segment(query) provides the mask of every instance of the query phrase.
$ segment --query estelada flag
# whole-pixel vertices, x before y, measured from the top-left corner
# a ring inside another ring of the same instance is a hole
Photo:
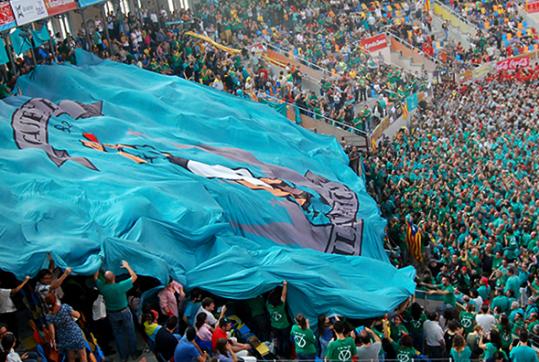
[[[416,261],[421,262],[422,260],[422,237],[420,228],[412,222],[407,222],[406,241],[411,255],[415,258]]]

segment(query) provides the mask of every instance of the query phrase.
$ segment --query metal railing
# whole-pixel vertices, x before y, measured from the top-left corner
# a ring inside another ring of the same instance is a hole
[[[439,60],[429,55],[424,53],[423,51],[412,44],[411,44],[406,40],[403,39],[397,35],[389,31],[385,33],[387,34],[386,35],[391,37],[395,39],[395,40],[409,48],[414,51],[418,52],[418,55],[422,56],[436,64],[439,64]]]
[[[326,69],[310,61],[303,57],[295,55],[293,55],[293,60],[296,60],[305,65],[322,72],[325,74],[330,74],[330,72]],[[290,59],[289,53],[292,49],[283,49],[272,44],[263,41],[263,45],[280,54]]]
[[[358,128],[340,121],[330,118],[318,113],[315,113],[314,111],[301,107],[296,104],[288,102],[273,96],[266,95],[264,98],[269,98],[277,102],[282,103],[296,107],[301,111],[302,111],[306,114],[313,114],[313,118],[317,119],[322,118],[326,123],[331,125],[335,127],[338,127],[345,130],[358,136],[365,137],[368,143],[368,133]]]

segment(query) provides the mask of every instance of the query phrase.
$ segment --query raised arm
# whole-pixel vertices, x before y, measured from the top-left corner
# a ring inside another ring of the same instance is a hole
[[[381,343],[381,341],[380,337],[369,328],[367,327],[365,327],[365,329],[373,338],[376,344],[377,343]]]
[[[55,263],[50,252],[47,256],[49,261],[49,266],[48,270],[51,272],[53,272],[55,268]]]
[[[69,267],[67,268],[66,268],[63,274],[57,279],[50,283],[50,289],[56,289],[60,287],[67,277],[71,273],[72,269]]]
[[[286,280],[284,281],[283,282],[283,286],[282,291],[281,300],[284,304],[286,302],[287,294],[288,284]]]
[[[17,294],[28,282],[30,279],[30,277],[28,276],[26,276],[22,283],[17,286],[16,288],[12,289],[11,290],[11,295]]]
[[[130,275],[131,279],[133,283],[137,280],[138,276],[137,275],[132,269],[128,263],[127,261],[123,260],[122,263],[121,267],[127,270]]]

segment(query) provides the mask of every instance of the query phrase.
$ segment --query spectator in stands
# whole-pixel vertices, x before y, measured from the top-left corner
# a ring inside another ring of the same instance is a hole
[[[359,360],[367,360],[375,362],[379,360],[379,356],[382,346],[382,342],[379,336],[375,333],[368,327],[364,327],[360,332],[357,338],[360,344],[357,349],[357,355]]]
[[[167,286],[162,290],[160,291],[158,295],[161,312],[164,316],[170,317],[174,316],[178,318],[179,316],[178,309],[178,305],[182,302],[185,297],[183,286],[177,282],[172,279]]]
[[[511,361],[516,362],[536,362],[539,360],[536,351],[528,345],[528,332],[522,331],[519,336],[519,341],[517,345],[511,349],[510,355]]]
[[[106,271],[101,278],[99,270],[94,274],[94,279],[98,288],[104,299],[108,317],[112,328],[117,348],[121,361],[127,361],[129,356],[138,357],[139,353],[137,349],[137,345],[132,313],[129,308],[126,294],[133,286],[138,277],[125,259],[121,264],[122,268],[127,270],[129,274],[129,278],[116,283],[116,277],[112,271]]]
[[[218,324],[213,332],[211,340],[212,348],[215,351],[217,347],[217,341],[220,339],[227,339],[229,342],[235,353],[243,352],[240,354],[245,355],[250,348],[250,345],[241,343],[238,342],[236,338],[229,338],[228,334],[232,328],[232,321],[228,319],[224,317],[219,320]]]
[[[46,318],[47,319],[50,341],[52,348],[61,352],[66,355],[68,362],[75,362],[77,353],[80,361],[87,362],[86,345],[86,341],[82,331],[76,322],[81,317],[80,313],[74,310],[67,304],[58,305],[55,294],[48,293],[46,300],[49,311]]]
[[[353,358],[357,355],[357,348],[353,339],[346,330],[347,328],[343,321],[336,321],[334,325],[335,339],[329,343],[326,352],[325,356],[325,361],[334,361],[351,362]]]
[[[213,299],[209,297],[205,297],[202,301],[201,305],[197,313],[197,316],[202,313],[202,314],[206,315],[206,323],[213,328],[217,325],[218,321],[213,314],[215,310],[215,303]],[[227,309],[225,304],[221,309],[219,319],[223,318]]]
[[[496,319],[489,311],[489,306],[484,304],[481,308],[481,312],[477,314],[475,319],[477,324],[481,326],[483,331],[488,335],[496,324]]]
[[[10,332],[5,332],[2,336],[0,340],[0,361],[7,362],[37,362],[37,358],[31,358],[30,354],[26,353],[19,355],[15,350],[17,340],[14,334]]]
[[[196,318],[195,328],[197,335],[196,342],[201,349],[210,353],[211,353],[212,349],[212,336],[213,328],[206,322],[207,318],[206,313],[199,313]]]
[[[466,345],[466,341],[464,340],[463,336],[459,335],[455,335],[453,339],[452,347],[450,352],[450,356],[454,362],[471,362],[471,349]]]
[[[170,361],[174,354],[176,347],[178,343],[178,338],[174,334],[177,327],[178,321],[177,317],[170,317],[167,321],[165,326],[159,329],[156,335],[155,340],[155,353],[160,356],[166,361]]]
[[[428,315],[428,320],[425,321],[423,325],[423,333],[425,340],[426,353],[430,357],[434,359],[440,358],[444,358],[445,346],[444,333],[438,321],[439,317],[438,313],[434,312],[430,312]]]
[[[502,350],[502,346],[500,338],[498,331],[494,329],[490,334],[489,341],[484,344],[484,335],[481,335],[478,346],[484,351],[482,359],[488,360],[494,357],[495,359],[497,353],[502,353],[504,361],[508,360],[506,353]]]
[[[288,289],[287,281],[283,281],[282,285],[282,289],[279,293],[279,289],[275,289],[269,294],[266,306],[270,317],[272,332],[276,345],[276,353],[283,358],[288,358],[290,353],[290,324],[288,320],[288,316],[286,306],[287,293]]]
[[[217,342],[216,349],[218,362],[236,362],[239,360],[238,359],[231,344],[228,340],[224,338],[220,338]]]
[[[207,352],[201,350],[199,346],[195,343],[196,332],[194,328],[188,327],[185,332],[185,336],[181,338],[179,342],[176,347],[174,354],[174,362],[191,362],[195,361],[200,362],[205,362],[208,358]]]
[[[309,320],[304,317],[303,314],[298,314],[295,319],[295,323],[292,327],[290,334],[294,341],[295,347],[296,357],[300,360],[314,360],[316,353],[316,339],[309,325]]]
[[[38,282],[36,283],[35,290],[39,295],[44,302],[49,293],[53,292],[57,298],[58,304],[63,296],[63,292],[61,286],[65,280],[71,273],[71,268],[67,267],[60,277],[56,278],[54,276],[55,268],[55,264],[53,259],[50,253],[48,254],[49,264],[49,269],[43,269],[38,273],[37,278]]]
[[[6,324],[8,328],[12,331],[16,339],[18,335],[17,309],[11,297],[16,294],[20,292],[23,287],[27,284],[31,277],[26,276],[23,282],[16,287],[12,289],[2,288],[2,282],[4,281],[0,280],[0,322]]]

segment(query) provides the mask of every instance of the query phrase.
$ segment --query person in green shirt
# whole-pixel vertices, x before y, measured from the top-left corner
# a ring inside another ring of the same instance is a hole
[[[508,276],[505,287],[505,291],[512,290],[513,292],[514,297],[518,299],[520,296],[520,279],[515,274],[515,272],[513,268],[508,268],[507,273]]]
[[[516,362],[538,362],[539,360],[536,352],[533,348],[528,345],[528,334],[526,331],[522,331],[519,336],[519,340],[518,345],[512,348],[510,354],[511,361]]]
[[[497,330],[493,329],[490,333],[490,341],[486,343],[483,342],[484,337],[481,334],[478,345],[480,349],[484,351],[483,355],[482,360],[488,360],[494,357],[500,351],[503,355],[505,360],[507,360],[507,357],[505,353],[502,349],[502,345],[500,336]]]
[[[265,304],[270,317],[271,326],[272,332],[276,341],[276,351],[277,355],[285,359],[288,359],[290,355],[290,324],[288,318],[286,307],[287,289],[287,281],[283,281],[281,292],[279,294],[279,289],[275,289],[269,294],[267,303]]]
[[[469,302],[466,306],[466,310],[462,311],[459,316],[460,322],[466,334],[470,333],[473,331],[475,323],[475,313],[474,315],[475,308],[475,304]]]
[[[296,323],[292,327],[291,331],[291,335],[294,339],[296,355],[298,360],[314,360],[316,353],[316,339],[309,325],[309,320],[305,318],[302,314],[298,314],[295,319]]]
[[[466,343],[465,338],[460,335],[455,335],[453,341],[453,345],[450,351],[450,356],[454,362],[470,362],[472,353],[470,347]]]
[[[138,279],[137,275],[125,260],[120,264],[122,268],[127,270],[130,278],[116,283],[116,275],[111,271],[106,271],[101,278],[99,269],[95,274],[94,278],[97,287],[104,298],[105,305],[107,312],[107,316],[111,325],[118,353],[121,361],[127,361],[130,356],[137,360],[139,354],[137,350],[137,343],[132,313],[128,307],[128,302],[126,293],[133,287],[133,283]]]
[[[491,305],[491,309],[496,312],[496,308],[498,308],[500,313],[504,313],[508,311],[510,307],[510,303],[508,298],[504,295],[503,289],[499,288],[497,288],[495,292],[495,296],[492,300]]]
[[[337,321],[334,326],[334,331],[337,338],[330,342],[327,348],[325,357],[325,361],[328,362],[338,361],[339,362],[351,362],[353,358],[357,353],[357,348],[353,339],[349,336],[345,334],[346,327],[343,321]]]
[[[267,317],[266,311],[265,300],[263,296],[258,296],[254,298],[247,300],[247,304],[249,308],[254,331],[256,336],[262,341],[269,340],[269,321]]]
[[[454,287],[450,283],[448,277],[443,277],[441,285],[438,285],[439,290],[431,290],[426,293],[430,295],[436,294],[444,296],[444,304],[447,306],[456,307],[456,298],[454,294]],[[427,286],[433,287],[432,285],[423,284]]]

